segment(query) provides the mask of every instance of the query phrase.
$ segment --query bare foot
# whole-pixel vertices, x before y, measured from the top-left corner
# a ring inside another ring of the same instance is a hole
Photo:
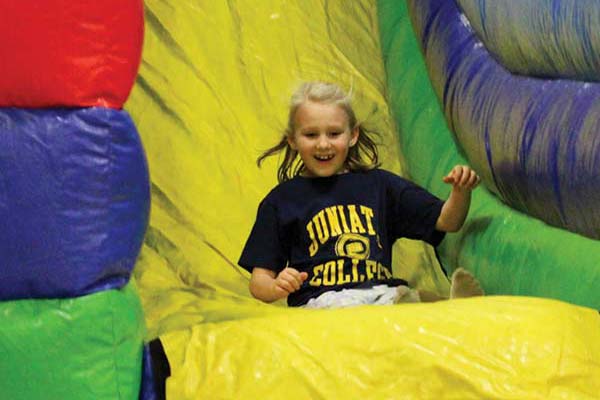
[[[469,272],[462,268],[458,268],[453,272],[451,279],[450,299],[472,297],[485,295],[477,279]]]
[[[394,304],[407,303],[419,303],[420,301],[419,292],[410,288],[406,286],[398,286],[397,294],[394,300]]]

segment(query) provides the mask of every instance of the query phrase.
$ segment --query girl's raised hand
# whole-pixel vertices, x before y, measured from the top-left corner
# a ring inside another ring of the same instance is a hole
[[[452,184],[454,189],[465,190],[465,189],[470,190],[474,189],[480,182],[480,177],[469,166],[463,165],[457,165],[443,178],[443,182],[448,184]]]
[[[308,275],[306,272],[300,272],[293,268],[287,267],[278,274],[274,281],[274,291],[278,299],[279,298],[283,298],[296,291],[299,290],[303,282],[307,279]]]

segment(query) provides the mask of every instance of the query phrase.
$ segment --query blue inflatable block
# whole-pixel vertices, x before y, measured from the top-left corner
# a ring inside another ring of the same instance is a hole
[[[126,112],[102,108],[39,110],[9,109],[0,109],[0,300],[27,298],[57,298],[78,296],[102,290],[123,287],[128,280],[141,246],[148,220],[150,199],[148,169],[142,146],[134,125]]]

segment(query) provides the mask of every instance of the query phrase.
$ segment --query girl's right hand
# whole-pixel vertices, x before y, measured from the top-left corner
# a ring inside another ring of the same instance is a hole
[[[273,281],[274,285],[273,289],[275,296],[279,299],[287,297],[290,294],[300,289],[303,282],[308,278],[308,274],[305,272],[300,272],[293,268],[287,267],[280,272]]]

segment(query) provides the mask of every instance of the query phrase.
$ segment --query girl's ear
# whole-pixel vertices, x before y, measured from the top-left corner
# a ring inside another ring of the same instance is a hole
[[[353,147],[357,142],[359,137],[360,131],[360,126],[357,124],[352,130],[351,132],[351,136],[350,147]]]
[[[294,139],[294,135],[292,132],[291,134],[287,134],[286,137],[288,145],[290,146],[292,150],[297,150],[297,147]]]

